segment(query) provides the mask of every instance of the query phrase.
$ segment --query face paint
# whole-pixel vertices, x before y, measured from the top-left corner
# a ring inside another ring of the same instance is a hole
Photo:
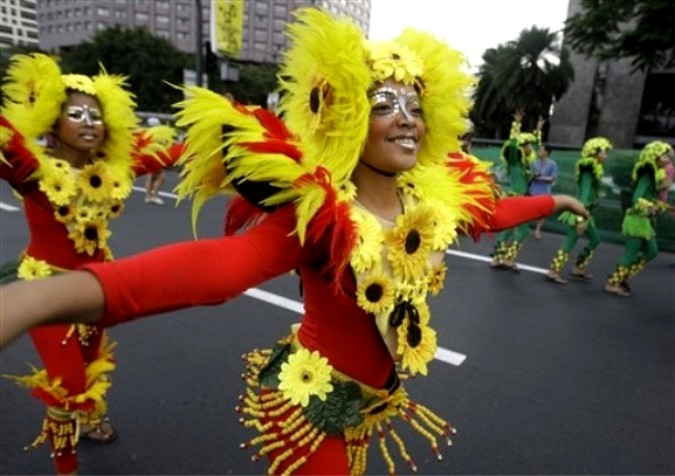
[[[391,116],[401,112],[408,121],[412,121],[423,117],[423,113],[418,95],[416,92],[409,89],[402,88],[398,90],[388,86],[382,86],[372,92],[369,96],[371,107],[371,114],[378,116]]]
[[[66,117],[70,122],[79,123],[83,122],[87,125],[96,125],[104,123],[100,111],[96,108],[90,108],[86,105],[82,106],[68,106],[66,109]]]

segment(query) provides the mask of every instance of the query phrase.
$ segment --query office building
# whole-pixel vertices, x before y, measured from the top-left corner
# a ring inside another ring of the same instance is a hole
[[[198,43],[196,36],[197,26],[197,6],[201,3],[203,42],[209,39],[210,0],[37,0],[40,47],[45,50],[55,52],[74,47],[80,43],[91,39],[99,32],[115,25],[131,28],[146,27],[155,35],[168,39],[180,50],[189,53],[194,53]],[[278,62],[281,58],[280,53],[287,47],[284,32],[294,10],[304,6],[314,6],[324,8],[336,14],[343,14],[351,18],[367,33],[369,27],[371,0],[244,0],[244,10],[242,50],[238,60],[258,62]],[[32,3],[25,0],[2,0],[19,3]]]
[[[38,47],[38,28],[36,10],[36,0],[0,0],[0,48],[6,48],[17,45],[29,47]]]

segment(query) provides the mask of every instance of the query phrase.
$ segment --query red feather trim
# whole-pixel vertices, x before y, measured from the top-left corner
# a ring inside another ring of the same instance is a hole
[[[224,235],[233,235],[238,231],[254,223],[266,213],[258,207],[242,197],[238,196],[230,200],[228,205],[224,222]]]
[[[344,292],[341,285],[342,281],[342,276],[348,265],[351,253],[356,243],[357,237],[357,229],[350,216],[350,206],[345,202],[338,202],[336,194],[331,184],[331,177],[329,171],[322,167],[317,167],[315,174],[307,174],[299,178],[297,182],[313,181],[320,185],[326,192],[326,197],[324,203],[312,219],[308,225],[307,236],[308,240],[315,243],[327,239],[330,252],[330,258],[325,264],[321,271],[325,275],[330,276],[332,280],[332,286],[336,292]]]
[[[272,153],[285,155],[297,162],[302,158],[302,154],[296,146],[292,144],[278,140],[271,140],[264,142],[242,142],[237,144],[245,147],[250,151],[254,153]]]
[[[454,171],[459,171],[460,183],[472,186],[467,188],[466,193],[469,198],[463,205],[466,211],[472,216],[473,220],[467,224],[465,231],[476,241],[481,234],[490,229],[490,223],[496,208],[496,199],[499,188],[491,175],[477,167],[476,159],[461,152],[448,153],[447,166]]]
[[[0,126],[12,131],[12,135],[3,148],[3,153],[6,160],[10,163],[13,170],[12,175],[16,182],[22,182],[28,180],[39,166],[38,160],[26,146],[24,137],[15,128],[4,116],[0,116]]]
[[[291,139],[292,135],[286,126],[284,122],[279,119],[274,113],[262,108],[254,110],[253,114],[259,122],[267,131],[264,137],[286,141]]]

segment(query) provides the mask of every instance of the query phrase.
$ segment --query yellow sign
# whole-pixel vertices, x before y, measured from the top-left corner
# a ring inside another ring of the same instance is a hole
[[[243,18],[244,0],[212,0],[211,7],[214,31],[213,46],[217,53],[228,56],[238,56],[241,51],[243,28]]]

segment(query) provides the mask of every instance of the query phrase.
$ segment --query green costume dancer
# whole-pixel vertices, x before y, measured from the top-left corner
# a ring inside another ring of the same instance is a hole
[[[641,152],[632,172],[632,176],[634,187],[631,207],[626,210],[622,225],[622,232],[625,237],[625,250],[615,269],[608,279],[604,289],[609,293],[622,297],[631,297],[631,291],[627,282],[644,269],[647,263],[657,256],[658,250],[653,222],[656,214],[666,211],[668,207],[667,203],[657,200],[658,192],[666,176],[665,167],[673,153],[673,148],[668,143],[660,141],[653,141],[646,145]]]
[[[567,280],[561,277],[560,273],[564,268],[573,249],[581,236],[585,235],[588,241],[577,257],[571,275],[580,279],[589,281],[594,278],[585,270],[591,260],[595,250],[600,244],[599,235],[593,217],[593,211],[597,206],[603,171],[603,164],[612,145],[606,138],[598,137],[587,140],[584,144],[581,153],[581,159],[576,163],[575,170],[578,197],[590,213],[588,220],[583,219],[578,220],[576,216],[564,213],[558,219],[568,225],[567,236],[561,247],[557,252],[550,265],[547,277],[550,281],[560,284],[568,284]]]
[[[523,113],[520,109],[514,115],[514,120],[511,127],[509,140],[503,144],[500,155],[505,164],[510,183],[509,188],[505,191],[507,196],[524,196],[527,192],[530,178],[530,167],[537,157],[536,151],[541,141],[541,130],[545,121],[541,116],[537,124],[537,128],[531,133],[521,132]],[[497,269],[516,269],[515,260],[520,250],[522,243],[529,233],[529,224],[525,223],[516,227],[502,231],[498,236],[492,255],[493,259],[490,266]]]

